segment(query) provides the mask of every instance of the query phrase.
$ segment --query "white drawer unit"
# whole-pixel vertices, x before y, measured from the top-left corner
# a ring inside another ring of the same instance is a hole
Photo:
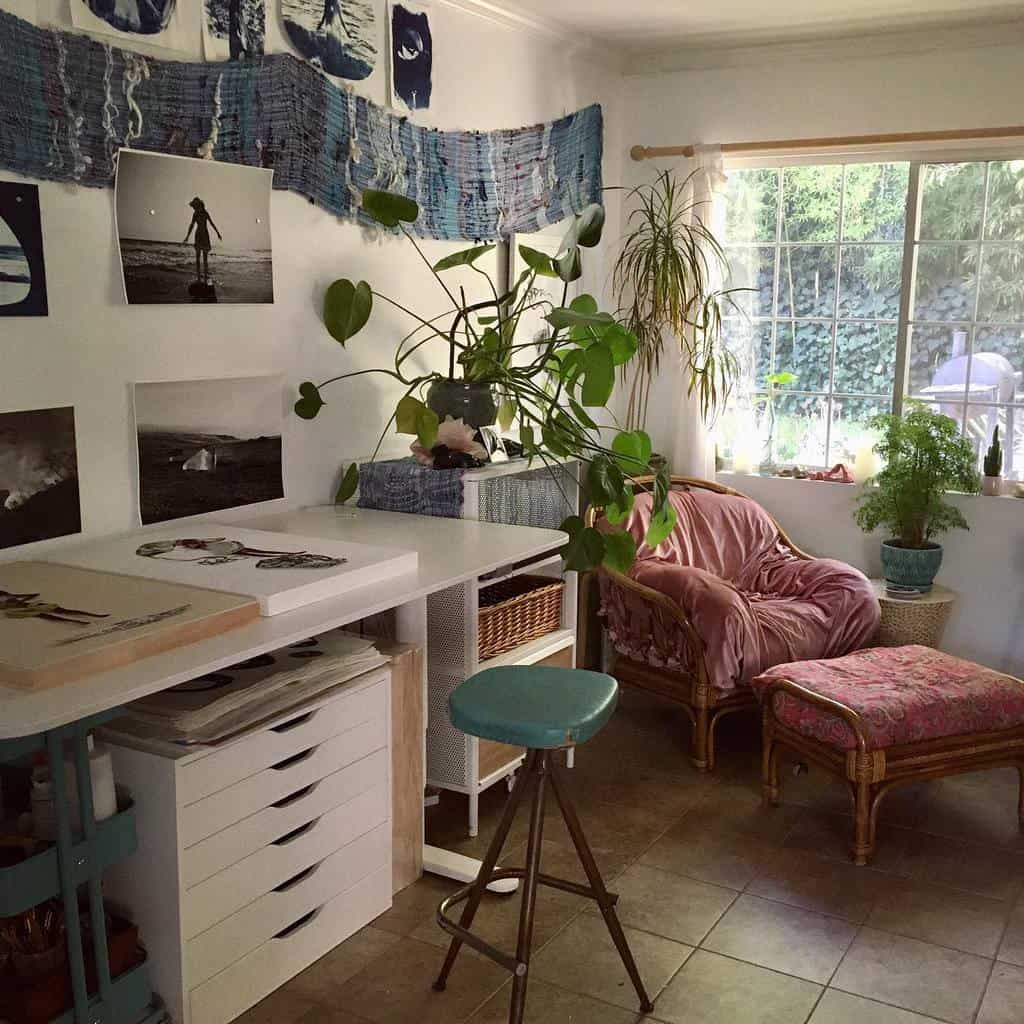
[[[146,797],[137,801],[139,852],[106,875],[106,893],[113,903],[130,906],[148,948],[150,979],[175,1024],[226,1024],[391,906],[392,880],[390,669],[383,666],[344,684],[339,688],[217,747],[181,748],[108,734],[119,784]]]

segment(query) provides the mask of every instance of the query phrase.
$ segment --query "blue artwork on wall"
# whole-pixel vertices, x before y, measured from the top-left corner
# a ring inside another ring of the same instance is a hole
[[[164,31],[169,25],[176,8],[176,0],[84,0],[92,13],[112,27],[122,32],[141,35],[154,35]]]
[[[12,182],[0,182],[0,316],[46,316],[48,312],[46,283],[37,186]]]
[[[376,21],[373,4],[364,0],[282,0],[281,9],[284,28],[289,41],[297,51],[328,74],[352,80],[363,80],[372,73],[377,60]]]
[[[407,6],[398,2],[391,4],[391,52],[392,102],[394,106],[410,110],[425,109],[429,107],[431,98],[433,54],[432,37],[427,11],[412,5]]]

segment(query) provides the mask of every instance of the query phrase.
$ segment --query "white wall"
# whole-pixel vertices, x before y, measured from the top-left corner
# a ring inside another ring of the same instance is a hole
[[[840,57],[834,45],[816,59],[810,47],[795,53],[767,47],[732,66],[627,77],[624,123],[629,128],[623,146],[721,142],[1015,125],[1022,122],[1018,86],[1024,49],[1019,43],[954,49],[945,35],[942,48],[920,52],[877,56],[868,42]],[[972,527],[970,533],[957,532],[943,539],[947,554],[938,580],[961,593],[944,644],[950,651],[1024,675],[1024,503],[1010,498],[956,497]],[[731,475],[724,480],[757,499],[780,520],[797,543],[815,553],[843,558],[873,575],[879,575],[878,538],[862,535],[851,518],[854,487]],[[657,446],[669,446],[679,389],[666,373],[654,398],[650,429]],[[626,173],[634,181],[646,180],[654,168],[629,161]]]
[[[0,318],[0,411],[72,404],[76,407],[84,535],[97,535],[137,526],[134,439],[130,422],[129,381],[283,373],[291,385],[373,365],[388,365],[395,343],[411,327],[381,304],[368,327],[343,350],[323,330],[318,313],[326,286],[337,277],[362,278],[412,308],[434,314],[444,309],[421,263],[404,241],[367,239],[361,230],[316,208],[297,195],[275,191],[272,201],[275,305],[127,307],[123,302],[113,222],[113,192],[43,183],[40,194],[50,312],[49,318]],[[520,126],[551,119],[595,101],[603,103],[606,117],[606,181],[618,182],[620,88],[607,60],[576,50],[565,40],[479,16],[441,1],[434,4],[432,19],[435,47],[434,92],[431,110],[417,119],[444,128],[484,129]],[[293,394],[281,397],[288,414],[285,433],[286,495],[304,504],[331,500],[341,460],[371,451],[398,397],[386,377],[366,376],[325,392],[329,405],[312,424],[289,415]],[[39,23],[68,27],[67,5],[54,0],[40,0]],[[81,538],[0,551],[0,559],[25,557]],[[0,0],[0,7],[29,18],[37,6],[24,0]],[[466,244],[429,242],[423,245],[431,261]],[[192,25],[198,25],[199,0],[181,0]],[[604,280],[601,253],[587,271],[590,281]],[[384,102],[382,77],[366,95]],[[197,28],[192,57],[200,54]],[[268,0],[268,12],[277,11],[277,0]],[[442,352],[429,365],[444,365]]]

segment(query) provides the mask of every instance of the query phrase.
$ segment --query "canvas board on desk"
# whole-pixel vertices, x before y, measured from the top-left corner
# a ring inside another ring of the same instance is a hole
[[[136,579],[45,562],[19,562],[0,565],[0,684],[32,690],[65,684],[225,632],[258,618],[258,605],[252,598],[142,579]]]
[[[318,539],[249,529],[210,522],[192,522],[177,526],[146,530],[61,552],[53,558],[65,564],[97,570],[243,594],[258,600],[262,616],[271,616],[349,593],[352,589],[388,578],[414,573],[418,565],[418,553],[343,541]],[[288,567],[299,555],[310,563],[305,567]],[[140,550],[157,554],[139,554]]]

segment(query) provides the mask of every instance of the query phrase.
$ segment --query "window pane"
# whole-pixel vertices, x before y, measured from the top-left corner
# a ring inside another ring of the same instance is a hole
[[[835,392],[884,396],[888,402],[891,397],[895,375],[895,362],[897,329],[896,325],[840,323],[837,329],[836,354],[833,387]]]
[[[752,321],[744,319],[729,319],[724,322],[724,339],[731,351],[737,356],[740,366],[739,378],[747,390],[765,387],[765,378],[770,371],[771,355],[771,321]]]
[[[922,168],[922,201],[919,237],[924,240],[935,239],[962,240],[976,239],[980,237],[984,195],[985,165],[981,163],[929,164]]]
[[[840,197],[842,178],[842,167],[837,165],[786,168],[783,172],[783,214],[781,241],[828,241],[838,239]]]
[[[749,247],[731,247],[726,250],[729,267],[727,285],[728,289],[751,289],[746,291],[735,291],[730,298],[737,308],[752,317],[772,315],[772,307],[774,290],[775,252],[773,247]]]
[[[909,394],[916,397],[945,396],[963,402],[967,363],[968,333],[967,325],[929,326],[914,325],[910,329],[909,358]]]
[[[909,169],[909,163],[892,164],[856,164],[847,166],[845,183],[843,239],[855,241],[889,241],[900,240],[904,237]]]
[[[758,169],[745,171],[729,171],[725,195],[726,211],[724,240],[730,242],[776,241],[779,172],[775,169]]]
[[[778,394],[775,399],[775,424],[773,438],[773,458],[779,464],[796,463],[815,466],[824,466],[826,459],[826,401],[823,397],[786,394]]]
[[[915,320],[945,321],[950,320],[971,320],[974,314],[976,273],[978,257],[978,245],[952,245],[920,244],[918,248],[918,263],[913,316]]]
[[[780,254],[778,316],[817,317],[832,317],[835,311],[835,291],[836,285],[835,246],[783,246]]]
[[[831,362],[832,327],[830,323],[807,321],[788,321],[778,320],[776,331],[776,349],[773,373],[789,372],[796,376],[796,381],[787,387],[793,390],[806,391],[827,391]]]
[[[979,298],[978,319],[984,321],[1015,322],[1024,321],[1024,245],[1016,244],[987,245],[983,248],[981,286]]]
[[[841,275],[839,299],[839,316],[860,319],[897,319],[899,312],[902,270],[902,245],[860,245],[841,247]]]
[[[1024,366],[1024,329],[1005,327],[984,327],[977,330],[974,342],[974,361],[999,372],[1001,383],[998,396],[1000,402],[1024,402],[1024,390],[1021,383]]]
[[[858,451],[866,445],[873,444],[879,439],[879,432],[870,426],[875,416],[892,411],[889,399],[851,398],[833,399],[832,408],[832,425],[829,456],[827,462],[831,465],[841,461],[851,467]]]
[[[989,239],[1024,241],[1024,166],[1024,160],[1004,161],[989,164],[989,193],[986,218],[985,237]]]

